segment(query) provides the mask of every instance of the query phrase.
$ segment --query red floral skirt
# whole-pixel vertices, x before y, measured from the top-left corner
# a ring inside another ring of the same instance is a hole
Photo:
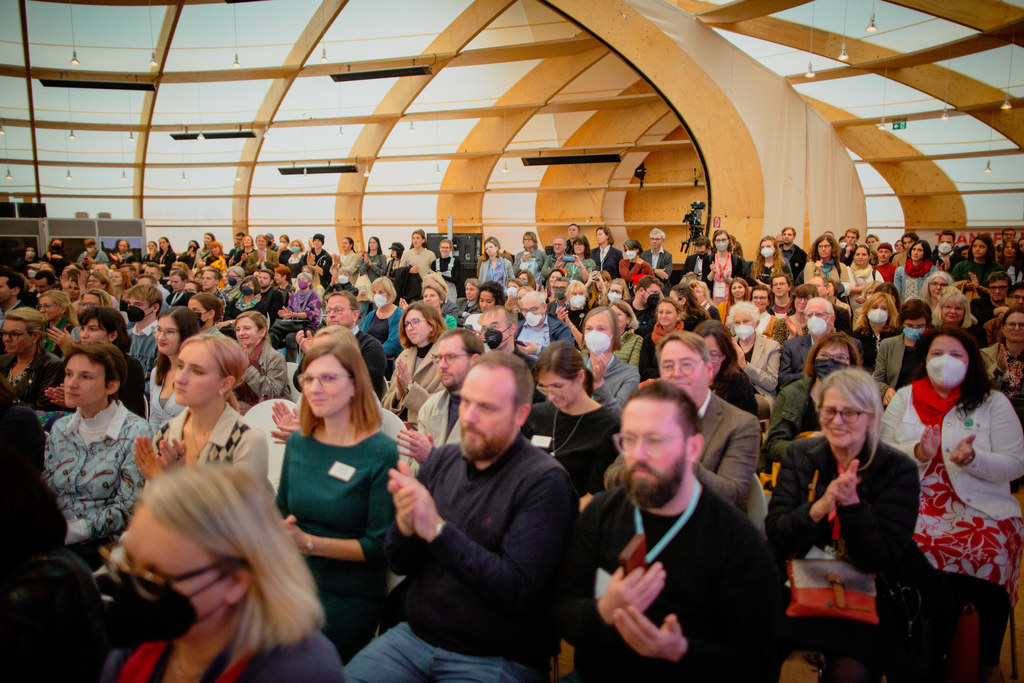
[[[995,583],[1007,590],[1012,604],[1017,602],[1022,547],[1024,543],[1024,524],[1019,516],[998,521],[965,503],[957,496],[942,458],[937,457],[932,460],[921,481],[921,494],[918,519],[914,535],[915,540],[929,561],[940,570],[975,577]]]

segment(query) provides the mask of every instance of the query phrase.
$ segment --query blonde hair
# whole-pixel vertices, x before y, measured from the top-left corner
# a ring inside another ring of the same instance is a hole
[[[610,304],[609,308],[621,311],[630,319],[623,332],[627,330],[634,331],[639,327],[639,322],[636,317],[635,313],[629,303],[621,300]]]
[[[213,359],[222,377],[234,377],[233,389],[239,386],[248,367],[248,360],[237,342],[223,335],[196,334],[183,341],[179,348],[179,355],[188,347],[194,345],[205,346],[206,355]],[[233,391],[228,391],[224,398],[232,407],[237,409],[238,403]]]
[[[292,540],[286,534],[282,520],[264,481],[257,481],[246,469],[220,464],[174,468],[165,475],[147,483],[139,502],[148,508],[158,522],[198,544],[226,563],[240,565],[252,578],[244,599],[238,604],[232,625],[232,650],[236,652],[265,652],[274,648],[299,642],[324,623],[324,615],[311,573]]]
[[[29,334],[38,333],[39,337],[36,342],[36,348],[42,347],[45,337],[45,333],[49,325],[48,320],[43,313],[34,308],[22,307],[10,311],[5,315],[5,320],[12,320],[24,323]]]
[[[382,423],[381,413],[361,351],[351,331],[338,326],[333,326],[328,329],[332,339],[324,343],[315,345],[304,357],[301,368],[304,373],[313,360],[325,356],[330,356],[336,359],[348,373],[353,384],[353,393],[349,406],[349,416],[350,430],[354,433],[368,436],[381,429]],[[300,411],[300,427],[303,434],[310,435],[324,424],[324,419],[314,415],[307,401],[303,401]]]
[[[971,311],[970,305],[965,295],[958,289],[951,287],[947,287],[941,294],[937,303],[932,309],[932,326],[938,327],[947,324],[943,321],[941,308],[948,302],[952,301],[961,305],[964,311],[964,317],[960,327],[964,328],[968,328],[976,324],[977,320],[973,315]]]
[[[99,300],[99,305],[107,307],[117,308],[117,304],[115,303],[114,299],[107,291],[100,289],[88,289],[80,294],[79,301],[80,301],[87,295],[91,295],[97,297]]]
[[[392,304],[395,302],[397,294],[393,284],[389,278],[385,277],[379,277],[371,283],[370,292],[372,297],[373,290],[378,288],[384,291],[387,298],[387,304]]]
[[[857,311],[853,325],[853,330],[856,331],[869,329],[869,321],[866,314],[871,310],[879,303],[884,303],[888,314],[888,318],[882,329],[896,329],[901,327],[899,315],[899,310],[892,296],[884,292],[878,292],[868,296],[863,306]]]
[[[62,317],[66,318],[70,327],[77,327],[79,324],[76,312],[69,297],[63,292],[59,290],[49,290],[39,295],[38,299],[46,298],[51,299],[63,312]]]

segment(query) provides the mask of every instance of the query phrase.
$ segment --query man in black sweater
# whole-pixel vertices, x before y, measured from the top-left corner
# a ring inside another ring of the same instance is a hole
[[[560,635],[574,646],[576,671],[584,681],[775,681],[778,671],[773,661],[778,600],[778,578],[765,543],[744,515],[708,489],[702,489],[693,470],[704,446],[697,409],[686,393],[667,382],[653,382],[634,393],[624,408],[618,445],[627,465],[624,485],[596,495],[577,521],[556,587],[554,619]],[[620,554],[638,534],[644,541],[627,573],[621,565]]]
[[[534,381],[525,362],[499,350],[479,356],[463,383],[459,414],[462,442],[434,450],[413,479],[405,462],[390,472],[389,490],[393,496],[397,515],[384,540],[389,564],[396,573],[408,576],[405,620],[369,644],[345,668],[350,681],[449,680],[484,680],[545,681],[549,658],[558,648],[549,616],[551,590],[576,514],[577,502],[568,474],[552,457],[530,444],[519,432],[530,412]]]
[[[779,247],[779,252],[790,266],[792,271],[795,284],[802,283],[803,270],[807,261],[807,253],[794,243],[796,236],[796,230],[792,227],[787,226],[783,228],[778,239]]]

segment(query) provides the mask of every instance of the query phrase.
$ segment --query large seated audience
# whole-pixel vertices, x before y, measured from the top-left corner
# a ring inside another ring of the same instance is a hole
[[[573,665],[561,681],[777,681],[787,661],[811,659],[824,681],[938,681],[964,671],[970,680],[999,681],[1002,644],[1017,598],[1024,533],[1016,486],[1024,474],[1024,263],[1014,230],[957,244],[957,233],[943,230],[935,247],[912,231],[891,244],[849,228],[840,238],[825,230],[803,251],[791,226],[745,246],[724,228],[690,241],[686,254],[672,254],[660,228],[617,247],[611,228],[570,225],[546,247],[529,231],[515,254],[490,235],[472,258],[416,229],[407,244],[339,236],[339,253],[328,253],[325,236],[205,235],[177,252],[164,236],[139,253],[121,239],[109,253],[89,238],[80,254],[67,254],[62,238],[0,269],[0,425],[0,508],[6,519],[0,563],[0,653],[11,680],[148,681],[547,681],[560,648],[572,647]]]

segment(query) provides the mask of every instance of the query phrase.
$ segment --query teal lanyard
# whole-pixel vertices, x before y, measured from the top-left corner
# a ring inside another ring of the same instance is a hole
[[[693,514],[699,499],[702,489],[700,482],[695,482],[696,486],[692,497],[686,509],[669,530],[647,554],[644,559],[648,565],[652,564],[657,557],[674,538],[685,525]],[[644,534],[643,525],[640,512],[638,508],[634,508],[634,514],[636,533],[640,534]]]

